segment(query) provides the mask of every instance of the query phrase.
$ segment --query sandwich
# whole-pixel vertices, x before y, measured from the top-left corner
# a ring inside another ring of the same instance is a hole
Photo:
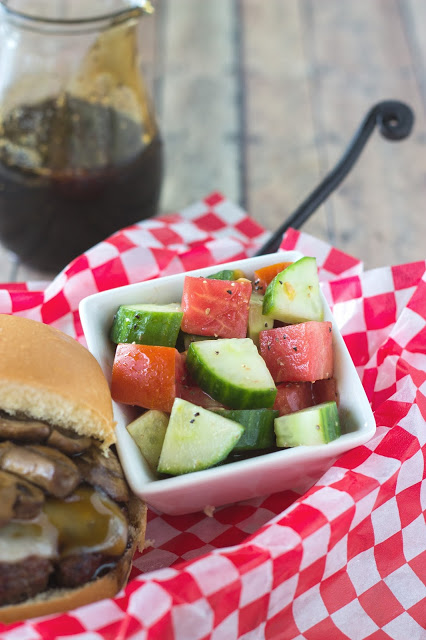
[[[99,364],[89,351],[72,338],[52,327],[30,319],[0,314],[0,622],[7,623],[69,610],[94,601],[114,596],[127,582],[135,549],[143,548],[146,520],[146,507],[129,490],[114,448],[115,438],[112,405],[109,387]]]

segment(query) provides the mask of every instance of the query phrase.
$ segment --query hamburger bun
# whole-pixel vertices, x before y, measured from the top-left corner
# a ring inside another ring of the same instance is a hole
[[[103,576],[91,581],[80,587],[71,589],[56,588],[47,590],[32,598],[14,605],[8,605],[0,607],[0,623],[7,624],[57,613],[63,613],[94,602],[108,598],[112,598],[126,585],[131,568],[133,556],[137,548],[142,552],[145,538],[146,518],[146,505],[134,496],[130,502],[130,529],[131,543],[113,570]]]
[[[12,415],[22,412],[27,416],[75,431],[77,434],[95,438],[101,442],[103,448],[107,448],[116,441],[111,400],[109,388],[100,366],[92,354],[74,339],[51,326],[23,317],[0,314],[0,408]]]
[[[99,364],[88,350],[71,337],[52,327],[23,317],[0,314],[0,412],[12,417],[37,420],[91,439],[96,444],[94,448],[102,451],[101,459],[110,458],[110,446],[115,443],[114,421],[109,387]],[[108,572],[77,587],[71,588],[56,587],[47,589],[24,601],[0,606],[0,622],[8,623],[65,611],[105,598],[112,597],[125,586],[130,572],[132,558],[136,548],[143,549],[146,523],[146,505],[131,494],[124,507],[128,524],[127,544],[124,552]],[[41,450],[47,447],[37,447]]]

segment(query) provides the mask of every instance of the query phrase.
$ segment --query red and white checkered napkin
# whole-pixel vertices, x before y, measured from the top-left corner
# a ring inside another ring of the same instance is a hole
[[[52,640],[59,637],[77,640],[235,640],[275,639],[280,640],[381,640],[426,639],[426,487],[424,465],[426,442],[426,261],[363,272],[360,262],[305,234],[290,229],[284,237],[282,247],[317,256],[323,286],[375,411],[378,430],[370,442],[343,455],[319,481],[307,477],[306,486],[216,510],[211,518],[202,513],[171,517],[149,510],[147,535],[149,548],[136,556],[129,584],[118,597],[83,607],[67,614],[34,620],[0,629],[2,640]],[[75,261],[44,291],[36,292],[32,286],[7,287],[0,292],[0,311],[30,316],[55,325],[82,339],[77,310],[79,300],[92,292],[130,282],[249,255],[265,239],[262,229],[231,203],[216,194],[176,215],[147,221],[117,234]]]

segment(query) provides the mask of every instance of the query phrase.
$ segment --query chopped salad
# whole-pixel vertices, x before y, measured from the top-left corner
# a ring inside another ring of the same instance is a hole
[[[193,472],[290,447],[326,444],[340,436],[337,383],[333,375],[333,353],[332,324],[324,319],[316,262],[313,257],[305,257],[291,263],[278,263],[258,269],[251,280],[240,270],[223,270],[206,277],[185,276],[182,299],[171,304],[142,304],[120,305],[114,317],[109,339],[116,345],[112,374],[111,393],[114,401],[141,408],[141,415],[127,427],[152,471],[160,478]]]

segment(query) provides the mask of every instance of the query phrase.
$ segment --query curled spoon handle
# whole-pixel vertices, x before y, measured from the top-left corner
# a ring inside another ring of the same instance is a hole
[[[402,102],[390,100],[378,103],[369,110],[349,144],[344,154],[335,166],[298,207],[271,236],[255,255],[262,255],[274,252],[278,249],[284,232],[289,228],[300,228],[316,210],[341,183],[355,164],[374,129],[377,126],[382,136],[391,141],[398,141],[410,136],[414,121],[414,114],[411,107]]]

